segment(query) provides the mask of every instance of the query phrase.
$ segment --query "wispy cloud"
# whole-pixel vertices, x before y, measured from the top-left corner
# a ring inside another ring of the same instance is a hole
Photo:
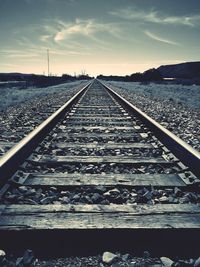
[[[29,25],[20,29],[15,29],[15,40],[20,48],[24,47],[24,50],[31,49],[37,51],[43,51],[47,49],[47,46],[51,50],[59,49],[60,50],[65,50],[64,54],[77,55],[90,55],[91,51],[110,51],[111,49],[110,43],[112,43],[111,38],[115,38],[124,40],[123,30],[120,23],[116,22],[107,22],[92,18],[90,19],[81,19],[77,18],[73,20],[66,20],[58,18],[45,18],[39,23]]]
[[[141,10],[137,10],[130,8],[125,8],[123,9],[118,10],[110,12],[108,12],[112,15],[120,17],[124,19],[142,21],[154,23],[165,24],[172,24],[192,26],[192,27],[199,24],[200,22],[200,15],[177,16],[169,16],[160,14],[156,11],[155,10],[145,11]]]
[[[55,26],[54,24],[50,26],[50,22],[48,26],[44,25],[40,27],[44,30],[42,35],[38,35],[38,38],[35,38],[34,41],[32,40],[28,37],[20,35],[21,36],[17,37],[16,42],[21,49],[25,49],[22,51],[27,51],[27,50],[32,53],[44,53],[48,47],[50,49],[52,54],[53,53],[59,55],[65,55],[70,51],[83,50],[87,52],[88,52],[88,47],[80,43],[73,40],[71,40],[67,42],[62,43],[62,45],[59,44],[61,43],[57,43],[54,41],[54,37],[56,33]],[[46,28],[48,28],[48,31],[46,31]]]
[[[70,50],[64,50],[66,49],[59,50],[53,49],[49,51],[51,52],[50,53],[54,55],[58,55],[62,56],[71,55],[88,56],[93,54],[92,53],[83,51],[82,53],[82,51]]]
[[[33,58],[38,56],[38,54],[34,52],[35,53],[28,51],[30,50],[25,51],[12,49],[2,49],[1,51],[0,49],[0,53],[3,57],[4,56],[8,58]]]
[[[13,64],[5,63],[1,63],[1,66],[4,66],[9,68],[18,67],[21,65],[17,64]]]
[[[173,41],[166,39],[154,34],[155,33],[152,33],[148,31],[144,31],[145,34],[152,39],[157,41],[160,42],[172,45],[179,45],[179,44]]]
[[[94,19],[90,19],[86,20],[76,19],[75,22],[70,23],[66,23],[59,21],[59,23],[61,27],[61,29],[55,34],[54,39],[56,42],[60,42],[66,39],[69,39],[74,37],[75,36],[83,36],[88,37],[94,40],[95,41],[101,41],[94,35],[97,33],[104,32],[102,33],[107,33],[113,36],[118,38],[120,35],[119,36],[120,30],[118,26],[117,28],[117,25],[113,23],[104,23],[98,22]]]
[[[46,35],[41,35],[40,38],[41,41],[44,42],[48,41],[51,37],[51,35],[48,35],[44,34]]]
[[[45,55],[46,51],[46,47],[42,47],[36,46],[32,45],[34,46],[28,48],[27,50],[17,49],[4,49],[0,50],[0,55],[8,60],[18,58],[16,59],[25,61],[23,60],[39,61],[43,60],[43,56],[41,60],[41,55]],[[84,56],[88,56],[92,55],[92,53],[87,51],[81,51],[77,49],[60,49],[52,48],[51,47],[50,52],[51,55],[62,56],[62,57],[70,55]]]

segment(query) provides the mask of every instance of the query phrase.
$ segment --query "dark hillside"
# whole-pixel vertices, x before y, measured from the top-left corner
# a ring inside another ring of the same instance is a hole
[[[177,78],[190,79],[200,77],[200,63],[199,61],[197,62],[188,62],[179,64],[167,65],[160,66],[157,70],[160,72],[163,78]]]

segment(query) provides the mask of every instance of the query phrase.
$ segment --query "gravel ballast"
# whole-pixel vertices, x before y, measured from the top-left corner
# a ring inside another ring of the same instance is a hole
[[[118,93],[137,107],[146,113],[151,117],[160,123],[166,128],[171,131],[182,139],[194,148],[200,151],[200,142],[199,138],[200,134],[200,90],[199,86],[185,86],[177,85],[157,84],[151,83],[146,85],[138,83],[113,82],[107,82],[108,85]]]
[[[156,267],[200,267],[200,257],[196,258],[182,259],[178,257],[174,258],[163,256],[152,257],[148,251],[144,251],[141,256],[130,253],[126,253],[114,252],[106,251],[101,254],[88,256],[69,256],[60,258],[48,259],[40,259],[35,256],[33,251],[28,248],[25,252],[17,256],[13,256],[10,252],[7,256],[6,251],[0,250],[0,261],[1,267],[109,267],[149,267],[147,266]]]
[[[161,189],[152,187],[150,188],[146,188],[144,187],[139,189],[120,187],[111,187],[109,188],[105,186],[76,187],[76,188],[68,190],[55,187],[51,187],[48,189],[37,188],[39,189],[32,188],[28,186],[20,186],[20,187],[9,190],[5,195],[0,204],[20,204],[41,205],[54,204],[58,205],[65,204],[70,204],[74,205],[81,204],[99,204],[103,205],[118,204],[147,204],[151,205],[162,204],[185,204],[191,203],[196,204],[200,202],[200,195],[198,192],[194,192],[184,191],[177,187],[173,188],[175,189],[169,188]]]
[[[14,103],[10,100],[8,107],[1,106],[0,117],[0,142],[3,142],[4,144],[8,143],[7,147],[0,145],[0,156],[2,155],[11,147],[17,142],[18,142],[25,136],[41,123],[74,95],[86,84],[86,81],[64,84],[57,86],[53,87],[43,88],[39,95],[35,94],[31,99],[28,99],[22,95],[22,97],[18,102]],[[2,102],[4,99],[4,95],[1,96]],[[26,89],[27,91],[30,89]],[[14,90],[14,88],[11,89]]]

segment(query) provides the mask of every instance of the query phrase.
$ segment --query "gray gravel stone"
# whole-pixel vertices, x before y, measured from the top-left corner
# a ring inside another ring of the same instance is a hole
[[[72,199],[74,201],[79,201],[80,197],[80,194],[75,194]]]
[[[21,186],[17,189],[22,193],[26,193],[28,190],[29,189],[25,186]]]
[[[143,196],[145,198],[148,200],[151,200],[152,198],[152,192],[148,191],[144,193]]]
[[[126,260],[130,259],[130,254],[126,253],[128,254],[121,255],[123,256],[121,257],[123,261],[128,261]]]
[[[28,250],[25,251],[23,257],[23,262],[25,266],[29,266],[33,261],[34,260],[34,256],[33,251],[28,249]]]
[[[58,199],[60,200],[62,204],[68,204],[70,202],[70,198],[66,196],[63,197]]]
[[[175,187],[174,189],[174,193],[176,197],[178,197],[182,195],[182,192],[179,188]]]
[[[191,105],[183,104],[179,101],[177,101],[177,96],[181,99],[183,99],[183,91],[185,95],[184,86],[175,84],[169,85],[165,84],[161,84],[157,85],[153,83],[147,85],[143,85],[138,83],[123,83],[121,88],[113,86],[114,90],[119,93],[143,111],[166,127],[195,148],[200,150],[199,135],[199,127],[198,129],[200,114],[199,107]],[[195,100],[199,105],[199,88],[196,88],[196,92],[189,97],[184,97],[188,103]],[[165,93],[169,90],[174,93],[179,93],[173,98],[169,98],[168,94]],[[121,84],[118,82],[109,82],[113,85],[119,86]],[[192,91],[196,87],[190,86],[186,90]],[[162,90],[159,88],[162,87]],[[168,87],[172,87],[171,89]]]
[[[144,259],[148,259],[150,256],[150,255],[149,251],[144,251],[143,253],[143,257]]]
[[[103,186],[96,186],[94,190],[99,192],[100,193],[105,193],[106,192],[106,188]],[[103,180],[103,177],[102,178]],[[106,177],[105,176],[105,178],[106,178]]]
[[[23,261],[23,257],[18,257],[20,258],[17,258],[15,265],[17,267],[24,267]]]
[[[98,193],[94,193],[91,198],[91,201],[94,203],[99,203],[102,199],[101,195]]]
[[[55,198],[56,197],[53,197],[49,196],[51,197],[46,197],[41,200],[40,203],[44,205],[52,203],[53,200],[54,202]]]
[[[135,189],[128,188],[118,187],[108,190],[103,186],[92,186],[88,187],[76,187],[68,191],[59,191],[59,188],[55,188],[54,191],[48,189],[44,189],[40,188],[35,191],[35,189],[28,188],[28,191],[22,193],[16,188],[9,190],[1,200],[1,204],[28,204],[32,205],[41,204],[53,204],[57,203],[62,204],[80,204],[78,203],[87,204],[100,204],[105,205],[113,203],[118,204],[124,204],[143,203],[151,205],[162,203],[182,204],[187,203],[199,203],[200,199],[200,195],[196,192],[186,192],[178,189],[178,195],[181,195],[181,197],[176,196],[173,191],[166,189],[145,188]]]
[[[200,257],[197,259],[196,260],[194,264],[194,267],[200,267]]]

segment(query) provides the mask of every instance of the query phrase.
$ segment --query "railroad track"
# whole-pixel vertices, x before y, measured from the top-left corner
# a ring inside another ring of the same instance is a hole
[[[199,252],[196,245],[200,237],[200,220],[199,169],[200,157],[199,153],[172,134],[105,85],[95,80],[85,86],[73,97],[32,132],[23,139],[3,156],[0,161],[0,181],[1,185],[0,198],[0,246],[4,248],[31,248],[48,252],[52,249],[57,252],[64,251],[79,253],[97,250],[114,249],[133,250],[151,248],[154,253],[168,252],[172,254],[195,255]]]

